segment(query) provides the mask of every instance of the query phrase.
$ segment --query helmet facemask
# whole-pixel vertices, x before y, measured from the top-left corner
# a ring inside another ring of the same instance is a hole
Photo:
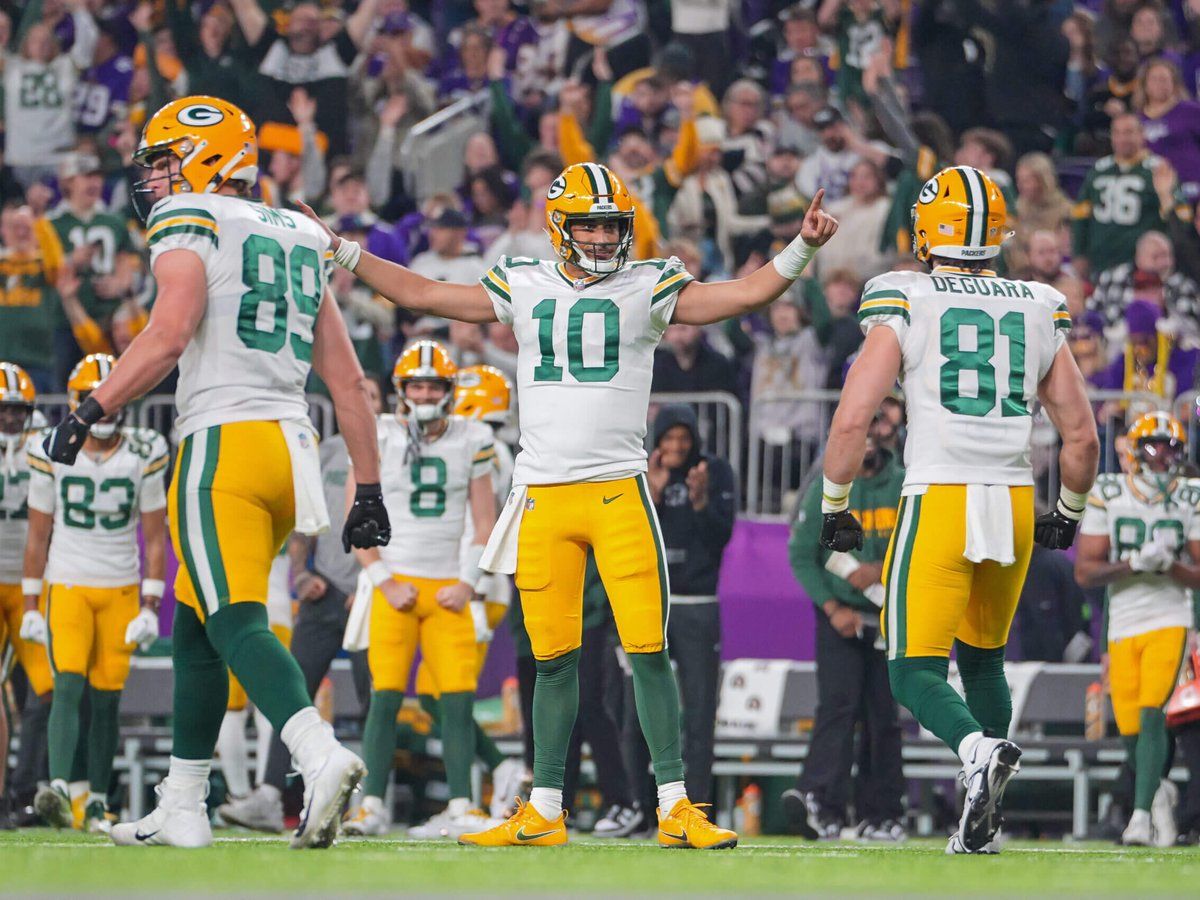
[[[134,161],[149,173],[146,177],[134,182],[131,191],[132,200],[135,212],[143,223],[147,223],[151,211],[156,203],[165,197],[191,189],[182,175],[182,159],[168,147],[161,146],[153,148],[146,152],[140,150],[134,154]],[[166,193],[159,194],[156,188],[159,183],[166,181]],[[157,163],[163,163],[165,167],[159,167]]]
[[[621,269],[627,262],[632,246],[634,213],[628,212],[613,214],[586,214],[566,215],[562,224],[563,236],[560,252],[565,260],[594,275],[609,275]],[[580,241],[574,237],[572,229],[584,223],[593,223],[602,220],[616,220],[618,224],[618,240],[614,242]],[[608,259],[601,258],[599,254],[610,248],[614,251]]]
[[[397,412],[404,418],[415,423],[424,431],[431,425],[449,417],[454,398],[454,383],[444,378],[406,378],[400,380]],[[442,384],[446,389],[442,398],[435,402],[416,403],[408,398],[407,389],[409,385],[418,382]]]
[[[18,447],[31,426],[34,406],[30,403],[3,402],[0,406],[0,448]]]
[[[1135,457],[1138,462],[1140,473],[1157,476],[1172,475],[1178,472],[1182,467],[1186,450],[1184,444],[1172,436],[1158,434],[1140,439],[1135,450]]]

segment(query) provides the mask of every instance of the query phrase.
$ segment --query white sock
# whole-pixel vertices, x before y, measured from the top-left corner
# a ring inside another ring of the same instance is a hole
[[[228,709],[223,718],[216,745],[217,754],[222,764],[222,768],[229,793],[234,798],[244,797],[250,790],[248,763],[248,750],[245,729],[248,711],[243,709]]]
[[[314,706],[309,706],[298,711],[286,722],[281,730],[281,739],[289,751],[297,767],[301,773],[311,769],[326,755],[338,746],[330,725],[323,720]]]
[[[273,735],[273,728],[263,712],[256,707],[254,711],[254,721],[256,729],[256,760],[255,781],[261,784],[265,778],[270,745]]]
[[[162,785],[163,789],[160,805],[173,808],[180,807],[191,807],[195,804],[202,804],[207,793],[212,760],[187,760],[171,756],[168,774]]]
[[[561,789],[545,788],[534,787],[531,792],[530,805],[544,818],[550,821],[555,821],[561,816],[562,812],[563,793]]]
[[[684,781],[677,781],[658,785],[657,789],[659,808],[663,816],[669,815],[679,801],[688,799]]]
[[[451,798],[448,803],[447,810],[451,817],[457,817],[462,816],[469,812],[471,807],[471,802],[469,798]]]
[[[87,803],[90,805],[95,802],[101,802],[107,810],[107,795],[103,793],[99,793],[94,791],[89,791]]]
[[[964,765],[969,765],[972,761],[972,755],[975,748],[979,742],[984,736],[982,732],[974,732],[962,739],[957,749],[958,756]]]
[[[89,782],[85,780],[79,781],[71,781],[66,786],[65,791],[72,800],[85,796],[89,792],[90,788]]]

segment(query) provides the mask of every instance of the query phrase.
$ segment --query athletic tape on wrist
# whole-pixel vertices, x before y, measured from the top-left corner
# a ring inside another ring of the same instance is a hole
[[[21,583],[22,595],[33,595],[40,596],[43,589],[43,580],[39,578],[22,578]]]
[[[1089,494],[1076,492],[1061,485],[1057,508],[1060,513],[1066,517],[1076,521],[1081,519]]]
[[[147,579],[142,580],[141,588],[143,596],[151,596],[161,598],[165,592],[165,581],[158,579]]]
[[[773,261],[774,268],[783,278],[793,281],[800,277],[808,264],[819,248],[807,244],[801,237],[797,236],[790,244],[777,254]]]
[[[392,579],[392,574],[386,565],[380,559],[368,565],[365,571],[369,579],[377,589]]]
[[[474,591],[485,573],[479,565],[485,546],[478,544],[472,544],[464,551],[460,566],[460,580],[470,585]]]
[[[822,508],[822,513],[834,513],[848,509],[848,498],[853,482],[842,484],[833,481],[827,477],[823,477]]]
[[[334,253],[333,259],[336,264],[351,271],[355,270],[360,260],[362,251],[361,245],[357,242],[341,238],[338,246]]]

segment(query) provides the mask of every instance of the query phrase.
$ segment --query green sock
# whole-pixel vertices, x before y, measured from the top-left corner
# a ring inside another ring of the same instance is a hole
[[[972,715],[966,703],[946,681],[949,658],[928,656],[893,659],[888,661],[889,680],[894,698],[909,710],[921,725],[930,731],[956,753],[963,738],[974,732],[982,731],[982,727]]]
[[[471,771],[475,756],[475,725],[473,717],[474,692],[452,692],[443,694],[439,700],[443,719],[441,732],[443,752],[450,798],[472,798]]]
[[[206,630],[212,644],[243,686],[249,698],[279,733],[294,714],[312,705],[301,669],[295,659],[270,630],[265,604],[256,602],[232,603],[209,618]]]
[[[362,745],[364,761],[368,770],[363,789],[366,796],[383,797],[392,774],[396,743],[396,718],[403,702],[404,693],[396,691],[377,691],[372,692],[368,713],[364,728]]]
[[[1012,705],[1011,694],[1004,670],[1005,648],[981,649],[956,640],[956,657],[968,707],[972,715],[983,728],[985,733],[994,737],[1007,737],[1012,715]]]
[[[92,712],[90,688],[85,688],[80,703],[78,715],[78,733],[80,737],[76,742],[74,755],[72,761],[69,782],[73,784],[79,782],[87,781],[89,741],[85,736],[89,734]]]
[[[1161,708],[1143,707],[1140,711],[1140,732],[1137,738],[1135,762],[1135,787],[1134,808],[1150,811],[1154,795],[1158,789],[1169,750],[1165,716]]]
[[[207,634],[194,609],[180,602],[175,607],[172,640],[174,678],[173,713],[173,739],[172,756],[186,760],[211,760],[228,701],[228,669],[209,640]]]
[[[651,653],[629,653],[628,657],[632,670],[636,706],[639,722],[649,750],[656,782],[660,785],[684,780],[684,770],[681,755],[681,722],[678,689],[667,650]]]
[[[49,773],[51,780],[59,779],[69,781],[72,774],[72,766],[79,739],[79,712],[86,685],[85,676],[73,673],[57,673],[54,679],[54,694],[49,717],[48,729]]]
[[[560,790],[564,787],[566,758],[579,704],[578,673],[580,649],[576,649],[554,659],[536,661],[537,672],[534,691],[533,708],[534,765],[533,786]]]
[[[112,776],[113,762],[117,750],[119,735],[119,711],[121,691],[104,691],[91,687],[91,720],[89,729],[87,775],[91,792],[107,795]]]

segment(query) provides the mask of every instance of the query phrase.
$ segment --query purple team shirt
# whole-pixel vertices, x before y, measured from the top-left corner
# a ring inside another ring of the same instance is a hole
[[[1153,119],[1142,116],[1147,146],[1151,151],[1167,160],[1178,174],[1181,191],[1191,202],[1200,199],[1200,103],[1186,100],[1179,102],[1163,116]]]

